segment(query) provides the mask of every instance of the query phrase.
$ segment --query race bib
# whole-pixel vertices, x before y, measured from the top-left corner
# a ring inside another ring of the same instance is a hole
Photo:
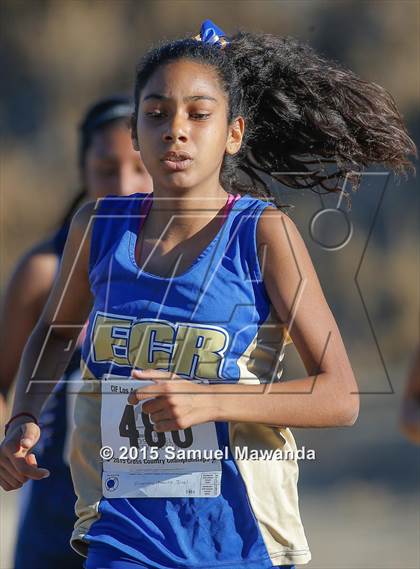
[[[221,475],[221,462],[211,457],[212,452],[219,448],[214,422],[203,423],[183,430],[167,432],[156,432],[148,414],[142,412],[143,401],[134,406],[128,403],[127,399],[130,391],[149,385],[156,385],[151,381],[143,381],[106,375],[102,381],[101,427],[103,470],[102,478],[103,494],[105,498],[178,497],[212,497],[220,495]]]

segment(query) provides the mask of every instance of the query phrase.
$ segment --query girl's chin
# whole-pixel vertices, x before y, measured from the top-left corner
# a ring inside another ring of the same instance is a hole
[[[157,177],[154,182],[156,186],[164,187],[169,189],[174,188],[178,189],[187,190],[192,187],[197,185],[197,180],[193,180],[193,177],[189,175],[185,172],[179,171],[181,172],[175,172],[169,175],[161,176]]]

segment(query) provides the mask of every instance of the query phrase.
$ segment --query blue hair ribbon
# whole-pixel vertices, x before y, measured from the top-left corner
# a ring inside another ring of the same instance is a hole
[[[208,19],[203,22],[200,29],[200,33],[192,39],[199,41],[207,44],[216,45],[222,49],[231,43],[226,39],[225,33],[218,26]]]

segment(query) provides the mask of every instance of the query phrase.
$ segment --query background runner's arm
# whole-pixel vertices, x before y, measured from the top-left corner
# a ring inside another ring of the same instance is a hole
[[[0,318],[0,399],[5,400],[16,375],[23,349],[31,333],[39,318],[52,287],[58,266],[58,256],[46,244],[42,244],[31,251],[23,257],[16,267],[7,286],[3,299]]]
[[[92,304],[92,296],[90,290],[88,276],[88,266],[90,245],[91,223],[94,204],[90,203],[82,207],[73,219],[64,251],[57,278],[41,316],[24,350],[22,360],[19,368],[12,416],[23,411],[30,412],[38,417],[42,407],[54,386],[65,370],[74,351],[79,334],[89,314]]]

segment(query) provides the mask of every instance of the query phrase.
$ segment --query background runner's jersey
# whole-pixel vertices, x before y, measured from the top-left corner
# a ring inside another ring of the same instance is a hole
[[[217,235],[185,272],[171,278],[163,278],[141,270],[136,264],[135,249],[141,215],[140,205],[148,194],[137,194],[122,198],[105,198],[99,202],[92,235],[89,278],[95,301],[82,350],[82,373],[85,381],[77,397],[71,463],[72,474],[78,499],[76,509],[79,518],[72,536],[72,546],[86,557],[88,543],[111,546],[149,566],[161,569],[177,567],[189,568],[250,567],[267,568],[276,565],[309,562],[310,555],[299,513],[297,491],[298,468],[295,460],[258,460],[238,459],[232,453],[235,446],[259,450],[280,449],[287,452],[297,448],[289,429],[250,423],[215,422],[219,449],[228,448],[228,457],[222,460],[221,495],[209,498],[105,498],[102,493],[102,464],[99,458],[101,403],[100,380],[105,373],[130,377],[132,367],[170,369],[185,379],[199,379],[212,383],[257,383],[280,379],[284,345],[288,341],[287,332],[277,319],[263,283],[256,248],[256,227],[261,211],[273,204],[245,195],[235,202]]]

